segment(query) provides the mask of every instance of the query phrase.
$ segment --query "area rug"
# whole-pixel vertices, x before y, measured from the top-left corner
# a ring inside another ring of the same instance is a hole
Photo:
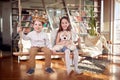
[[[107,65],[111,62],[106,59],[95,59],[91,58],[87,58],[84,60],[79,62],[79,67],[78,65],[79,69],[82,69],[84,71],[96,73],[103,73],[107,66]]]

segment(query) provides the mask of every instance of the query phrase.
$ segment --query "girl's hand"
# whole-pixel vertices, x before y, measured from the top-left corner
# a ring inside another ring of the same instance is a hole
[[[55,50],[51,50],[53,55],[55,53],[57,52]]]

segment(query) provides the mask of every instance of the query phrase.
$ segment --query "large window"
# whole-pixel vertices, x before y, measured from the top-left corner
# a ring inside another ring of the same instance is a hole
[[[113,45],[114,43],[113,48],[113,53],[118,55],[118,54],[120,51],[120,14],[119,16],[120,12],[120,0],[115,0],[115,9],[114,22],[114,33],[113,40],[114,38],[113,42],[114,40]]]

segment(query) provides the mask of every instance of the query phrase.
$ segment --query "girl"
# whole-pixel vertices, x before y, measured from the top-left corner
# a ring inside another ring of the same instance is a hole
[[[57,34],[56,41],[56,45],[59,44],[63,45],[61,42],[60,36],[62,31],[67,31],[71,32],[72,35],[71,27],[70,22],[68,18],[68,17],[65,16],[61,18],[60,21],[59,28]],[[72,61],[70,57],[71,50],[64,46],[60,51],[64,51],[65,53],[65,59],[67,71],[67,74],[70,74],[72,70],[70,66],[71,66],[71,61]],[[75,72],[79,74],[82,73],[78,68],[78,57],[79,57],[77,48],[76,47],[73,51],[74,58],[73,59],[74,63],[73,61],[74,65]],[[72,37],[71,38],[72,40]]]

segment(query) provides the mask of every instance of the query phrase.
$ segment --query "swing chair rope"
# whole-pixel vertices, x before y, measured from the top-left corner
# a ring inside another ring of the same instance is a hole
[[[19,42],[20,40],[19,47],[19,52],[21,57],[22,55],[23,48],[22,39],[22,32],[21,30],[19,34],[20,36]],[[19,18],[18,27],[21,27],[21,9],[22,9],[21,5],[21,1],[19,0],[18,0],[18,4],[19,12]]]

